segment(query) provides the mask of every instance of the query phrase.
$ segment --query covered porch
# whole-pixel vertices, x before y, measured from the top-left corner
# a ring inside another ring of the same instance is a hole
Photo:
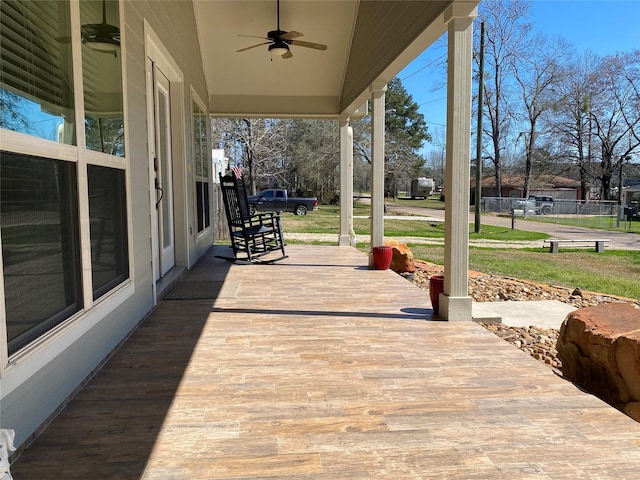
[[[288,259],[271,265],[235,265],[216,256],[228,254],[225,247],[212,247],[42,434],[11,466],[16,479],[218,479],[285,478],[297,479],[516,478],[636,478],[640,463],[640,425],[606,404],[555,375],[553,371],[473,322],[452,323],[433,320],[428,294],[391,271],[369,270],[367,256],[352,247],[288,245]]]
[[[473,22],[477,15],[478,0],[414,1],[276,1],[251,1],[193,2],[205,78],[209,92],[208,111],[211,117],[307,118],[339,122],[340,188],[340,232],[336,241],[341,246],[356,246],[356,238],[353,227],[354,151],[352,121],[370,114],[370,144],[368,148],[370,168],[371,222],[369,243],[372,247],[384,245],[385,120],[387,84],[407,65],[441,37],[447,34],[447,56],[446,79],[447,111],[445,184],[447,189],[444,276],[444,290],[439,299],[441,317],[450,321],[468,321],[472,319],[472,299],[467,295],[469,179],[471,116]],[[295,39],[286,54],[265,55],[270,37],[242,38],[247,32],[263,32],[266,19],[276,20],[280,32],[280,23]],[[324,50],[311,51],[298,46],[306,40],[326,42]],[[230,41],[241,49],[217,48]]]

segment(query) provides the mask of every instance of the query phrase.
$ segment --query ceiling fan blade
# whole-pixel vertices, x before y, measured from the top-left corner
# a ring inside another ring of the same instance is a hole
[[[292,52],[289,50],[281,57],[284,59],[292,58],[293,56]]]
[[[236,50],[236,52],[241,52],[255,48],[263,45],[267,45],[271,43],[272,42],[265,42],[261,43],[247,47],[242,49]]]
[[[316,49],[319,50],[327,50],[327,46],[323,44],[316,43],[303,41],[299,40],[292,40],[288,41],[289,44],[303,47]]]
[[[251,38],[255,38],[267,40],[271,40],[268,38],[263,36],[259,36],[247,35],[239,34],[236,36]]]
[[[289,40],[303,36],[303,34],[299,32],[293,31],[289,32],[287,32],[279,36],[280,39],[285,40]]]

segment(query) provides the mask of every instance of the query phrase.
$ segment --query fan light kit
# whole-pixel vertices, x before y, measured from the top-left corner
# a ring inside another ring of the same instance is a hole
[[[286,32],[280,29],[280,0],[277,0],[277,26],[276,30],[269,31],[265,37],[246,35],[238,35],[243,37],[258,38],[268,41],[237,50],[237,52],[241,52],[255,48],[264,45],[268,45],[268,51],[274,56],[281,56],[284,60],[293,57],[290,48],[291,45],[314,49],[323,51],[327,49],[327,45],[299,40],[295,39],[304,35],[295,31]]]
[[[96,24],[88,24],[82,25],[81,30],[82,42],[94,50],[99,52],[112,54],[117,57],[117,54],[120,47],[120,31],[118,27],[108,24],[106,20],[106,0],[102,1],[102,23]]]
[[[271,53],[272,55],[283,56],[288,52],[289,52],[289,48],[284,42],[280,43],[274,43],[270,45],[269,45],[268,49]]]

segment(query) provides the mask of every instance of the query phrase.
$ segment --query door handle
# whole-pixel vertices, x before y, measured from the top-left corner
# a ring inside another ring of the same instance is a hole
[[[163,190],[160,186],[159,180],[156,177],[155,181],[156,199],[157,197],[156,206],[156,210],[158,209],[159,205],[163,198]],[[158,196],[158,190],[160,193],[159,199]]]

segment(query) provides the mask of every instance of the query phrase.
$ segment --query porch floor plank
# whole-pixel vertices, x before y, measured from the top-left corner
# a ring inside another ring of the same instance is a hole
[[[501,479],[587,478],[636,479],[640,469],[640,424],[555,375],[553,371],[473,322],[451,323],[432,320],[428,294],[392,272],[366,269],[367,256],[349,247],[289,245],[287,259],[271,265],[235,265],[215,257],[221,247],[214,247],[182,281],[225,281],[237,293],[215,299],[165,300],[45,431],[16,461],[11,469],[15,479],[140,479],[144,480],[269,479],[338,480],[461,478]]]

